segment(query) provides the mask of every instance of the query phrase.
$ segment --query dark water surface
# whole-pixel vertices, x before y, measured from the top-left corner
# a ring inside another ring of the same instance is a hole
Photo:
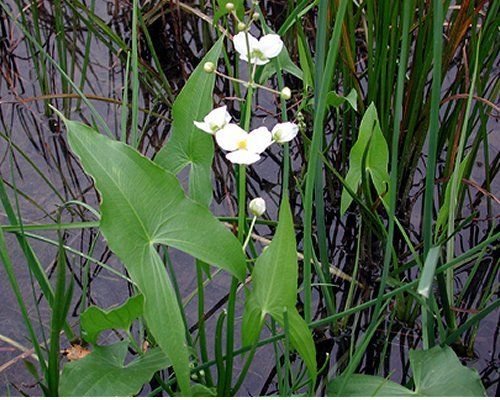
[[[51,223],[59,207],[64,201],[79,199],[97,208],[98,202],[90,181],[83,173],[69,151],[64,132],[57,125],[57,120],[44,116],[44,102],[35,98],[42,94],[26,41],[13,23],[2,12],[1,25],[0,128],[55,187],[54,192],[19,152],[10,158],[6,140],[0,138],[0,176],[9,184],[15,184],[19,192],[19,207],[25,224]],[[0,395],[41,394],[36,382],[23,365],[23,359],[34,361],[32,351],[18,306],[8,283],[5,270],[0,267]],[[150,28],[163,69],[175,92],[179,89],[204,52],[203,29],[197,18],[180,10],[175,19],[170,15],[159,18]],[[421,339],[418,324],[411,326],[389,321],[381,326],[379,335],[383,342],[386,336],[391,337],[383,370],[378,370],[380,349],[379,342],[369,347],[362,372],[386,375],[393,371],[392,379],[400,381],[408,378],[408,349],[419,346]],[[499,394],[500,351],[498,338],[500,313],[497,309],[481,322],[475,341],[473,352],[463,359],[468,365],[477,369],[490,395]],[[122,98],[124,64],[92,35],[90,50],[91,57],[83,92],[117,100]],[[341,222],[338,216],[340,189],[338,185],[326,188],[328,207],[333,210],[328,219],[331,247],[330,262],[344,271],[352,271],[357,230],[354,214]],[[280,189],[279,148],[275,147],[249,171],[249,197],[264,196],[269,206],[268,218],[276,220]],[[130,288],[123,279],[92,263],[89,297],[87,301],[105,308],[120,304],[130,295]],[[7,234],[10,257],[15,261],[16,275],[33,321],[41,320],[47,329],[50,322],[47,304],[32,287],[32,282],[21,250],[14,235]],[[218,152],[214,165],[214,214],[219,215],[236,215],[235,183],[230,166],[222,154]],[[66,231],[65,244],[88,254],[94,241],[93,257],[123,273],[121,265],[109,251],[95,229]],[[315,333],[324,351],[332,353],[332,372],[348,348],[353,334],[360,335],[369,322],[370,314],[362,314],[355,333],[348,328],[335,334],[327,329]],[[239,394],[259,395],[265,386],[274,365],[274,355],[268,346],[258,351],[247,379]],[[95,1],[95,12],[110,28],[129,41],[130,9],[121,1]],[[192,259],[174,251],[171,256],[183,297],[196,290],[196,277]],[[148,128],[142,151],[150,156],[154,155],[167,136],[170,128],[168,121],[154,118],[139,121]],[[80,80],[79,71],[88,33],[67,9],[68,38],[75,38],[71,48],[77,53],[76,82]],[[271,126],[277,122],[278,109],[274,97],[261,92],[257,100],[258,108],[251,124]],[[226,273],[219,273],[206,289],[206,310],[215,307],[228,292],[230,280]],[[457,249],[465,251],[487,234],[487,221],[479,221],[457,239]],[[105,119],[112,132],[120,132],[120,106],[104,101],[93,101],[94,105]],[[43,267],[51,273],[55,263],[56,246],[33,239],[29,239]],[[164,99],[154,98],[146,88],[141,94],[141,105],[169,118],[169,112]],[[413,191],[416,197],[411,222],[418,232],[422,182],[418,180]],[[84,261],[75,255],[68,253],[70,267],[78,284],[82,282]],[[44,32],[50,32],[54,24],[47,1],[41,3],[41,27]],[[61,78],[48,62],[50,94],[61,94]],[[279,1],[267,1],[264,6],[270,21],[282,21]],[[304,149],[297,145],[292,147],[293,169],[297,176],[301,173]],[[361,267],[361,279],[368,284],[377,278],[379,264]],[[77,283],[71,314],[71,323],[76,323],[82,307],[80,301],[81,289]],[[72,215],[65,213],[65,221],[92,220],[91,213],[75,209]],[[74,98],[70,105],[72,111],[71,118],[85,120],[90,114],[83,105],[79,111]],[[458,315],[460,320],[475,312],[476,305],[472,295]],[[186,306],[189,326],[197,322],[196,298]],[[338,287],[337,300],[341,305],[348,289],[346,282],[336,278],[333,283]],[[481,263],[485,270],[494,270],[498,255],[492,254]],[[470,266],[457,271],[456,285],[461,288],[467,276]],[[224,82],[219,82],[215,101],[222,104],[226,91]],[[213,332],[216,320],[223,306],[218,306],[216,313],[207,323],[209,332]],[[53,33],[45,46],[52,55],[56,53]],[[478,182],[484,182],[483,169],[477,168],[472,176]],[[302,208],[297,196],[292,196],[296,215],[300,215]],[[238,115],[238,104],[225,99],[233,114]],[[56,232],[33,232],[56,241]],[[65,106],[60,98],[52,98],[50,103],[60,109]],[[497,152],[500,147],[500,138],[496,135],[490,144]],[[260,235],[270,237],[271,230],[264,226],[257,229]],[[500,185],[497,179],[492,185],[492,193],[499,193]],[[8,224],[6,216],[0,210],[0,223]],[[147,49],[142,48],[141,55],[150,61]],[[244,298],[241,294],[238,306],[240,314]],[[209,349],[213,349],[213,335],[209,335]],[[117,336],[111,332],[106,340],[113,341]],[[272,393],[275,388],[271,383],[265,393]],[[354,300],[361,302],[363,293]],[[75,31],[70,23],[76,24]]]

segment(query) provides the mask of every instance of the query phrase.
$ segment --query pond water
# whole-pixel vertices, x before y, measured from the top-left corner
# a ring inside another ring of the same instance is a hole
[[[45,115],[41,87],[27,43],[14,23],[1,13],[0,55],[2,60],[0,83],[0,131],[15,145],[14,157],[10,157],[6,139],[0,137],[0,173],[6,184],[17,186],[19,206],[25,224],[51,223],[60,204],[76,198],[98,208],[98,202],[90,180],[84,175],[68,148],[64,132],[59,127],[56,120]],[[69,51],[75,53],[75,81],[79,82],[85,45],[90,45],[90,62],[82,88],[84,93],[102,97],[91,101],[114,133],[120,131],[120,106],[111,102],[122,98],[124,63],[99,40],[88,32],[67,6],[65,12]],[[150,30],[161,64],[174,92],[178,91],[204,52],[204,27],[195,16],[182,10],[165,6],[173,14],[159,13]],[[22,360],[35,361],[17,303],[8,284],[5,269],[0,269],[0,395],[41,394],[34,378],[27,371]],[[408,349],[419,345],[421,340],[419,326],[387,321],[377,334],[383,339],[387,336],[391,338],[384,362],[380,362],[380,344],[376,340],[367,351],[362,370],[367,373],[390,374],[397,381],[408,377]],[[325,199],[332,213],[326,216],[329,234],[331,264],[351,274],[356,248],[357,229],[355,215],[340,221],[338,211],[341,186],[328,178]],[[499,311],[495,310],[480,324],[472,353],[462,359],[478,370],[490,395],[499,395]],[[268,201],[269,218],[276,219],[281,189],[278,148],[267,152],[264,159],[249,170],[249,197],[262,196]],[[167,137],[170,128],[167,99],[154,97],[148,88],[142,87],[141,106],[163,116],[140,120],[147,132],[141,150],[152,157]],[[106,308],[122,303],[130,293],[130,288],[122,279],[93,263],[90,267],[90,288],[87,301]],[[42,321],[46,329],[50,322],[46,303],[32,283],[23,255],[14,235],[7,234],[10,255],[15,263],[17,278],[33,321]],[[212,207],[215,215],[236,215],[234,176],[226,159],[218,152],[214,164],[214,202]],[[363,314],[353,331],[350,323],[345,329],[335,332],[327,328],[316,332],[319,349],[332,354],[331,366],[341,363],[353,335],[359,337],[370,321],[370,314]],[[66,231],[65,244],[82,253],[92,252],[94,258],[124,273],[120,264],[109,251],[96,229]],[[267,347],[258,351],[248,378],[240,391],[242,395],[270,394],[274,391],[273,358]],[[128,42],[130,9],[124,1],[96,1],[95,14]],[[71,119],[84,119],[91,114],[74,99],[64,100],[56,95],[62,92],[61,77],[48,61],[50,103],[61,109],[66,106],[72,110]],[[215,277],[206,290],[207,310],[215,309],[214,316],[207,321],[209,332],[213,332],[217,316],[224,306],[221,301],[228,292],[230,278],[222,272]],[[174,251],[171,256],[182,295],[187,296],[197,288],[192,259]],[[274,96],[259,92],[256,116],[251,124],[273,126],[279,112]],[[85,267],[82,258],[69,254],[69,264],[77,283],[71,314],[71,323],[76,323],[82,306],[80,299]],[[49,53],[56,56],[53,19],[48,2],[41,1],[40,9],[40,28],[49,39],[46,45]],[[487,234],[488,222],[479,220],[456,240],[462,252],[477,243]],[[30,242],[42,265],[51,275],[55,261],[56,247],[33,237]],[[360,280],[368,286],[367,293],[358,293],[356,300],[368,299],[379,272],[377,259],[361,266]],[[411,211],[410,226],[419,227],[422,176],[418,176],[413,189],[415,206]],[[269,21],[277,27],[283,19],[281,2],[268,0],[263,6]],[[302,172],[304,148],[299,143],[292,146],[293,171],[298,177]],[[482,281],[497,273],[498,253],[484,258]],[[237,101],[230,104],[225,83],[218,81],[215,102],[225,102],[238,115]],[[65,214],[65,221],[93,220],[90,213],[76,208]],[[335,278],[337,302],[344,304],[349,286],[341,278]],[[460,320],[475,312],[475,297],[470,293],[459,313]],[[186,306],[189,326],[197,323],[196,298]],[[457,272],[456,286],[461,288],[467,276],[469,266]],[[297,216],[303,210],[296,192],[291,199]],[[57,240],[56,231],[33,232],[48,239]],[[272,232],[266,225],[256,228],[259,235],[269,237]],[[152,60],[142,41],[141,55],[148,63]],[[484,181],[478,167],[473,176],[478,183]],[[0,223],[9,224],[5,214],[0,209]],[[492,145],[496,150],[500,147],[498,134]],[[16,1],[3,1],[17,11]],[[494,193],[500,189],[498,179],[493,185]],[[113,341],[116,335],[111,332],[105,340]],[[330,136],[335,128],[333,121],[328,127]],[[485,282],[477,282],[475,289],[479,291]],[[325,312],[318,299],[319,314]],[[14,199],[12,189],[8,194]]]

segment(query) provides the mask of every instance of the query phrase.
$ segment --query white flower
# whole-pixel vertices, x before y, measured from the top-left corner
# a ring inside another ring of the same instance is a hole
[[[265,200],[259,197],[257,197],[250,201],[249,205],[249,209],[250,213],[256,217],[260,217],[261,216],[265,213],[266,209],[266,205]]]
[[[280,143],[284,143],[288,142],[292,140],[297,136],[299,129],[297,124],[289,122],[283,122],[285,123],[280,123],[276,125],[272,130],[272,137],[275,142]]]
[[[204,118],[203,122],[194,121],[195,126],[200,129],[210,134],[215,134],[219,130],[223,128],[230,122],[231,118],[230,114],[227,111],[227,107],[223,106],[213,110]]]
[[[278,34],[269,34],[257,39],[249,33],[245,32],[241,32],[234,36],[233,41],[235,49],[240,55],[240,59],[248,62],[248,55],[250,55],[250,63],[258,65],[263,65],[269,62],[271,58],[277,57],[280,53],[283,47],[283,43]],[[247,38],[248,40],[248,47],[247,44]]]
[[[230,152],[225,157],[234,164],[250,164],[254,163],[260,159],[260,155],[272,142],[272,136],[267,128],[261,127],[248,133],[236,124],[228,124],[222,129],[216,132],[216,143],[223,149]]]

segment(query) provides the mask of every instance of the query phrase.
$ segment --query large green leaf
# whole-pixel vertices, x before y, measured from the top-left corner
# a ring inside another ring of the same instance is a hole
[[[459,397],[480,396],[486,396],[485,389],[477,372],[473,369],[463,366],[453,350],[448,347],[435,347],[428,350],[411,350],[409,356],[412,369],[416,395],[421,396],[455,396]]]
[[[189,165],[189,193],[191,198],[207,206],[211,203],[212,195],[211,169],[214,153],[213,137],[195,127],[193,121],[201,121],[213,108],[213,92],[215,81],[215,74],[209,74],[202,68],[207,61],[217,64],[222,48],[223,36],[221,37],[201,61],[188,80],[173,104],[172,113],[173,120],[172,135],[167,143],[156,156],[155,162],[176,175]]]
[[[455,396],[459,397],[472,396],[486,396],[485,390],[479,376],[475,370],[463,366],[453,350],[448,347],[435,347],[428,350],[410,350],[410,365],[413,371],[414,390],[411,390],[387,379],[381,377],[356,374],[350,376],[344,385],[344,378],[340,377],[329,383],[327,390],[328,396],[335,396],[339,395],[353,397],[382,396],[386,397],[393,396],[447,396]]]
[[[130,298],[122,305],[109,310],[104,310],[96,306],[92,306],[85,310],[80,316],[80,327],[83,339],[92,344],[96,344],[100,332],[110,329],[119,329],[128,330],[134,321],[143,314],[143,310],[144,298],[142,294]]]
[[[94,178],[96,186],[102,196],[100,228],[110,248],[124,263],[133,281],[145,297],[144,316],[150,331],[173,364],[180,385],[184,393],[189,393],[189,358],[185,335],[185,329],[175,292],[161,259],[155,248],[155,244],[162,244],[179,249],[205,262],[227,270],[240,279],[244,278],[246,265],[244,255],[237,239],[203,206],[186,197],[175,176],[143,156],[126,144],[111,140],[83,124],[66,120],[71,148],[79,157],[86,172]]]
[[[388,168],[389,154],[387,144],[380,128],[377,111],[374,104],[372,102],[367,109],[360,124],[358,138],[351,149],[349,157],[349,169],[345,179],[345,183],[352,191],[356,192],[362,180],[363,173],[363,168],[368,172],[378,194],[382,199],[387,196],[389,180]],[[341,196],[341,216],[345,213],[354,199],[344,187]]]
[[[392,397],[399,396],[403,397],[410,396],[414,396],[414,392],[408,389],[403,386],[383,377],[358,374],[353,374],[348,379],[348,381],[341,390],[342,382],[345,380],[341,377],[336,379],[329,384],[327,391],[328,396],[357,397],[374,397],[378,396],[385,397]]]
[[[159,348],[150,350],[124,367],[124,363],[127,352],[128,342],[119,342],[109,346],[95,346],[93,352],[79,360],[70,362],[65,365],[60,380],[59,394],[64,397],[73,396],[79,397],[132,396],[138,393],[143,385],[149,381],[155,372],[169,366],[169,360]]]
[[[287,198],[285,196],[280,207],[278,227],[271,243],[257,259],[252,274],[252,290],[246,300],[242,331],[244,344],[249,345],[255,342],[258,338],[267,314],[269,314],[283,326],[284,310],[287,309],[291,345],[297,350],[306,364],[312,376],[316,376],[316,360],[314,343],[309,329],[295,308],[297,290],[298,268],[295,235],[292,216]]]

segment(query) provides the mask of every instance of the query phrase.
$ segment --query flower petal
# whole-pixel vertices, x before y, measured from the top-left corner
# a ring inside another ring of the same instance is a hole
[[[199,129],[202,130],[207,133],[212,134],[213,134],[213,132],[210,127],[206,122],[201,122],[193,121],[194,125]]]
[[[236,51],[240,54],[240,58],[247,62],[248,59],[248,54],[252,52],[257,46],[259,42],[256,38],[249,33],[242,31],[233,37],[233,44]],[[248,37],[248,44],[250,48],[247,47],[247,35]]]
[[[225,124],[223,125],[227,125],[230,122],[232,118],[230,114],[226,111],[225,114]],[[225,107],[226,109],[228,108],[226,107]]]
[[[215,135],[217,144],[223,149],[227,151],[233,151],[239,148],[239,143],[246,140],[248,135],[242,128],[235,124],[228,124],[222,129],[217,131]]]
[[[263,59],[263,58],[256,57],[252,57],[251,62],[253,64],[259,65],[263,65],[267,64],[270,60],[267,58]]]
[[[204,118],[204,122],[208,125],[212,127],[217,127],[216,131],[217,130],[222,128],[231,120],[231,116],[227,112],[227,106],[223,106],[213,110]]]
[[[248,134],[247,143],[247,149],[251,152],[259,154],[266,150],[267,146],[268,148],[272,142],[272,136],[270,131],[265,127],[261,127],[252,131]]]
[[[289,122],[281,123],[276,125],[272,130],[272,139],[278,143],[283,143],[288,142],[294,139],[297,135],[299,130],[297,124]]]
[[[238,150],[227,154],[226,157],[228,160],[235,164],[243,164],[247,165],[252,164],[259,160],[260,158],[259,154],[254,153],[247,150]]]
[[[284,44],[279,35],[275,34],[269,34],[260,38],[257,48],[262,52],[265,57],[269,58],[273,58],[279,55],[283,48]]]

